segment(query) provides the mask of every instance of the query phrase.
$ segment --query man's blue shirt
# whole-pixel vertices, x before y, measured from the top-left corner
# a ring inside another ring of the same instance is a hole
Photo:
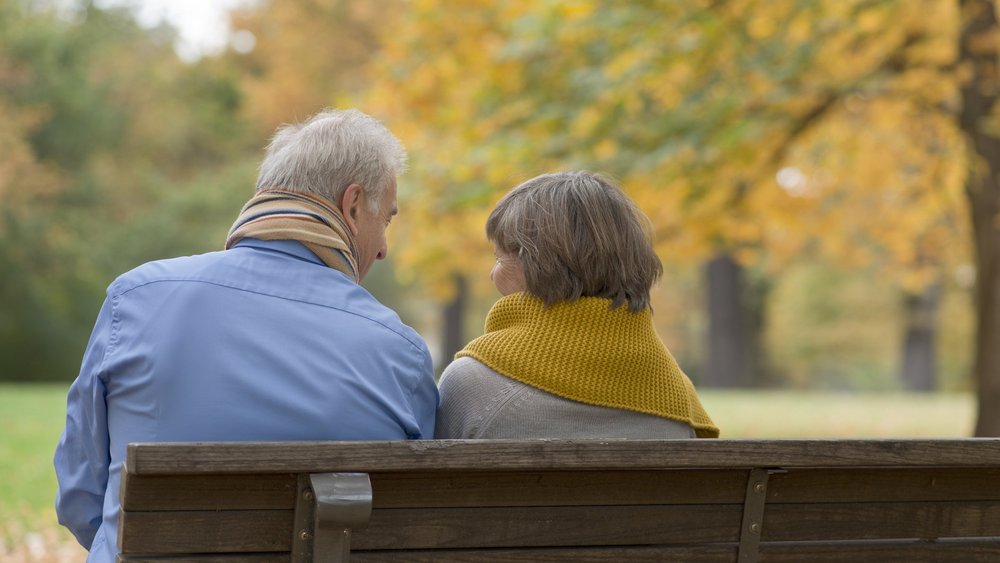
[[[56,505],[59,518],[90,551],[90,561],[113,561],[116,552],[120,473],[127,443],[165,441],[326,440],[432,439],[438,395],[433,377],[431,357],[421,337],[346,275],[327,266],[298,242],[246,239],[230,250],[148,263],[119,277],[110,285],[83,360],[80,374],[69,390],[66,427],[54,457],[59,486]]]

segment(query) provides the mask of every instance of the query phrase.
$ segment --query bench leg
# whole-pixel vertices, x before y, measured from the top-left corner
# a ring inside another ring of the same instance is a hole
[[[738,558],[738,563],[756,563],[758,559],[760,538],[763,532],[763,520],[769,476],[778,470],[772,470],[761,468],[757,468],[750,471],[746,490],[742,522],[739,541]]]

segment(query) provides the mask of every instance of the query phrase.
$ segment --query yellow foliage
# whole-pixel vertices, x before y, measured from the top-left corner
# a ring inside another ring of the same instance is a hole
[[[698,262],[723,248],[778,270],[808,254],[848,268],[882,267],[906,287],[929,278],[927,272],[964,262],[965,218],[962,193],[966,156],[952,111],[957,103],[958,74],[953,66],[958,20],[955,2],[928,2],[916,11],[909,1],[824,0],[811,3],[782,0],[629,3],[445,0],[421,0],[402,6],[391,24],[383,26],[377,59],[367,75],[379,78],[364,99],[365,107],[387,120],[411,151],[410,192],[399,229],[400,265],[446,294],[454,271],[481,275],[490,252],[481,227],[494,202],[520,181],[543,172],[579,168],[611,173],[654,221],[658,248],[671,260]]]
[[[232,29],[252,32],[255,39],[255,49],[237,60],[245,66],[243,90],[246,94],[244,105],[247,115],[260,125],[261,131],[270,132],[278,125],[302,120],[346,93],[360,91],[370,81],[365,72],[367,62],[379,47],[376,28],[393,25],[396,17],[405,11],[406,0],[380,0],[376,2],[357,2],[346,0],[264,1],[234,12],[231,16]]]

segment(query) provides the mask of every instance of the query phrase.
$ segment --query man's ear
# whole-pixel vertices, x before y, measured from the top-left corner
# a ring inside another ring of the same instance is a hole
[[[350,184],[344,191],[341,197],[340,206],[345,221],[354,236],[357,236],[359,232],[357,221],[362,205],[364,205],[364,194],[363,187],[358,184]]]

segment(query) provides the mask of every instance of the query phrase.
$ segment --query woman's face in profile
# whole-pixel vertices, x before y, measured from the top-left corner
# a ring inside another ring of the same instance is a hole
[[[495,252],[497,259],[490,273],[490,277],[500,294],[505,296],[522,291],[527,291],[526,283],[523,271],[519,262],[514,255],[496,249]]]

